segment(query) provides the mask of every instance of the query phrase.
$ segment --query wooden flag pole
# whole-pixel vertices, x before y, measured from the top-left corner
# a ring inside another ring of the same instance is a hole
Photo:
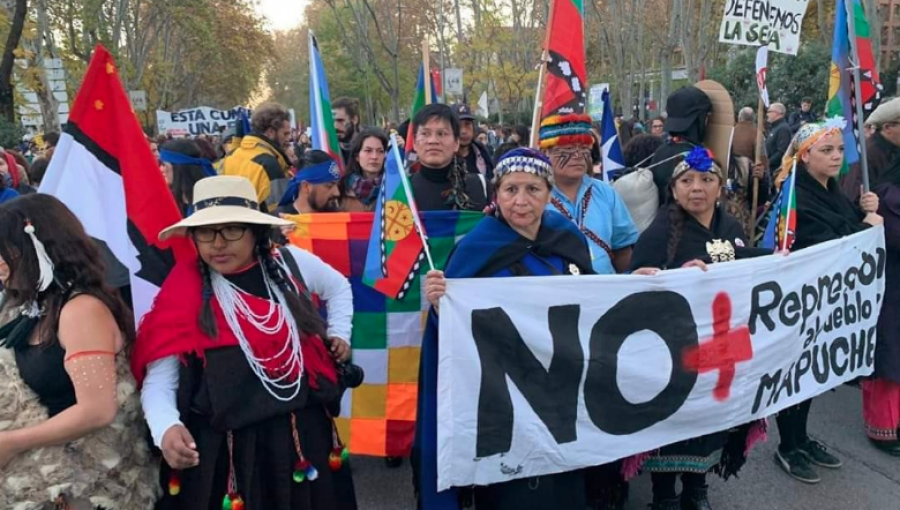
[[[427,38],[424,38],[422,42],[423,74],[424,85],[425,91],[425,105],[432,104],[434,100],[431,87],[432,81],[432,77],[430,67],[430,53]],[[443,81],[443,74],[442,79]]]
[[[542,53],[537,88],[534,103],[534,108],[530,138],[530,146],[535,149],[539,147],[539,134],[544,95],[546,88],[546,79],[547,67],[549,59],[549,49],[551,32],[555,10],[556,0],[551,0],[547,25],[547,32],[545,36]]]
[[[762,163],[762,156],[764,137],[764,124],[763,120],[765,113],[765,106],[761,95],[758,100],[758,111],[755,156],[755,164],[758,165]],[[755,236],[759,195],[759,179],[753,175],[752,202],[749,231],[751,241]]]

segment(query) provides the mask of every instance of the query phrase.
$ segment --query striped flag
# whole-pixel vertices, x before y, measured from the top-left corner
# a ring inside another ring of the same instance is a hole
[[[845,145],[844,164],[841,173],[842,179],[851,172],[850,166],[860,162],[860,147],[858,143],[862,143],[861,130],[863,120],[857,118],[855,87],[859,84],[864,115],[872,112],[880,100],[882,87],[875,63],[869,33],[869,26],[860,0],[837,0],[835,11],[835,19],[827,111],[827,118],[840,117],[848,120],[843,130],[843,137]],[[856,84],[851,70],[853,66],[852,58],[854,47],[858,53],[861,83]],[[854,16],[855,32],[851,35],[846,1],[851,2]],[[855,177],[852,184],[843,188],[854,193],[859,193]]]
[[[343,168],[343,160],[334,124],[328,83],[315,36],[311,30],[308,33],[309,61],[310,68],[309,75],[310,125],[312,134],[311,139],[312,149],[324,151]]]
[[[104,47],[97,45],[60,140],[39,191],[56,197],[68,206],[83,224],[88,235],[105,243],[118,261],[128,268],[131,278],[134,315],[137,321],[150,309],[154,298],[174,263],[172,250],[176,259],[194,256],[194,247],[187,239],[177,238],[163,243],[158,240],[158,232],[182,219],[180,213],[142,131],[123,86],[112,57]]]
[[[601,123],[602,130],[601,135],[602,171],[602,181],[611,182],[616,174],[621,172],[625,167],[623,153],[615,125],[614,114],[611,104],[609,90],[607,89],[602,92],[603,111]]]
[[[429,59],[429,52],[426,40],[423,44],[423,59],[418,74],[416,89],[414,100],[410,110],[410,118],[407,130],[404,149],[408,159],[411,162],[416,160],[414,142],[415,133],[416,127],[413,121],[417,113],[425,106],[437,102],[438,93],[435,84],[435,75],[427,70],[430,68]],[[426,85],[426,78],[429,83]]]
[[[367,283],[380,292],[394,299],[402,299],[419,269],[424,255],[424,247],[423,236],[416,230],[422,228],[416,206],[404,171],[403,162],[396,144],[392,145],[385,162],[385,170],[380,189],[369,241],[364,273]]]
[[[795,240],[797,223],[795,185],[796,164],[794,165],[789,175],[782,184],[781,191],[772,206],[769,221],[759,247],[775,250],[790,250]]]
[[[552,115],[579,114],[584,113],[586,108],[586,59],[583,20],[584,5],[582,0],[555,0],[552,4],[551,23],[548,27],[545,45],[549,58],[547,65],[546,86],[543,97],[542,119]]]

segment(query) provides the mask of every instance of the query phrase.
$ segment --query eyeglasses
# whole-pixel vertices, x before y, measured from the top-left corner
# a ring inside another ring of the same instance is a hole
[[[220,235],[224,241],[229,242],[241,241],[249,227],[238,225],[231,225],[216,229],[209,227],[199,227],[192,229],[191,233],[195,241],[199,243],[211,243],[215,242],[216,237]]]

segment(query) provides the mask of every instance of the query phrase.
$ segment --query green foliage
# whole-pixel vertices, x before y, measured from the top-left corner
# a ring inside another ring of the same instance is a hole
[[[831,56],[830,49],[818,42],[811,42],[801,46],[797,56],[793,56],[770,52],[768,66],[767,85],[771,102],[782,102],[790,110],[798,107],[802,98],[809,97],[813,99],[813,108],[817,111],[824,111],[828,93]],[[756,108],[758,95],[755,74],[755,62],[756,48],[749,47],[738,50],[733,58],[723,65],[719,65],[711,69],[708,74],[709,78],[720,82],[731,93],[736,110],[748,106]]]
[[[24,129],[17,123],[12,123],[4,118],[0,118],[0,147],[15,147],[21,140],[25,133]]]

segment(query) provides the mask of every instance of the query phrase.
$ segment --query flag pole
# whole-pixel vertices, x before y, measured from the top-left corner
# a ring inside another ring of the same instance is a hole
[[[427,235],[422,225],[415,199],[404,168],[398,147],[397,138],[397,134],[391,134],[391,152],[397,163],[402,185],[409,200],[409,204],[413,219],[415,228],[419,235],[423,244],[423,248],[430,270],[434,270],[435,266],[429,248]]]
[[[547,64],[549,60],[549,50],[551,31],[553,24],[553,19],[555,10],[556,0],[551,0],[549,7],[549,12],[546,33],[542,51],[539,75],[534,105],[534,109],[532,121],[530,147],[537,148],[539,144],[539,133],[541,118],[541,114],[543,107],[543,99],[546,86],[546,80]]]
[[[854,67],[850,70],[853,72],[855,83],[855,96],[858,133],[862,134],[864,130],[864,116],[861,91],[860,61],[858,45],[856,39],[854,0],[844,1],[847,12],[848,24],[848,37],[850,44],[853,57]],[[868,168],[867,153],[864,135],[861,140],[857,138],[859,147],[862,178],[865,193],[870,191],[870,185]],[[835,26],[835,30],[839,29]]]
[[[755,156],[755,164],[762,164],[762,156],[764,133],[764,125],[763,120],[765,113],[765,106],[761,95],[758,99],[758,111]],[[759,200],[759,179],[753,175],[752,200],[752,204],[750,222],[750,234],[752,239],[755,233],[755,228],[757,217],[757,212]]]
[[[432,104],[434,101],[431,88],[432,83],[432,79],[430,67],[430,55],[427,37],[422,42],[423,74],[425,93],[425,105]],[[443,82],[443,73],[441,78]],[[442,93],[443,95],[443,88]]]

